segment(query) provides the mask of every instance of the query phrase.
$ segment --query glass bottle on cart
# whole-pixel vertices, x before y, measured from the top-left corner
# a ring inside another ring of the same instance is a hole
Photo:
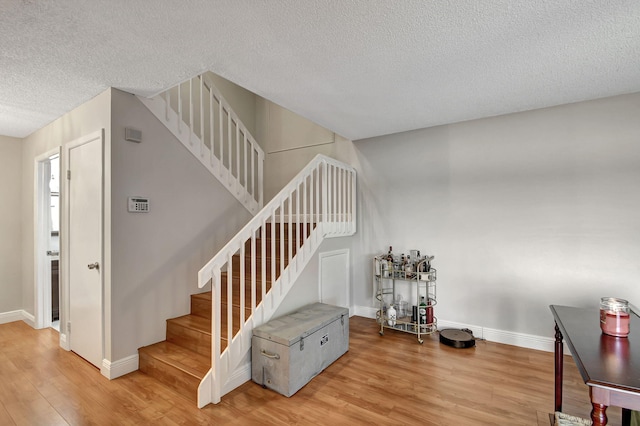
[[[434,333],[437,329],[437,319],[434,315],[434,307],[436,303],[436,269],[431,267],[432,256],[421,256],[419,250],[411,250],[409,256],[403,255],[399,256],[393,255],[391,246],[388,253],[374,257],[374,274],[375,286],[374,293],[378,302],[377,319],[380,326],[380,335],[384,335],[385,329],[391,329],[416,335],[419,343],[423,343],[422,336]]]

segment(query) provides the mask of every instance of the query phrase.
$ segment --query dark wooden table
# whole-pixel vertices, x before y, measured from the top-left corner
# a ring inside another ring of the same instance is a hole
[[[592,404],[591,418],[594,425],[606,425],[607,421],[606,410],[609,405],[623,407],[623,423],[629,419],[629,410],[640,410],[640,319],[632,314],[630,335],[625,339],[602,334],[599,323],[599,310],[550,305],[555,321],[555,411],[562,411],[563,349],[563,338],[567,344],[584,381],[588,385]]]

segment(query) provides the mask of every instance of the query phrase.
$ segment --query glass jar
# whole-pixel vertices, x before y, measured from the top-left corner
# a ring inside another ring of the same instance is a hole
[[[600,326],[603,333],[613,336],[620,337],[627,337],[630,330],[630,313],[628,301],[623,299],[609,297],[601,298],[600,307]]]

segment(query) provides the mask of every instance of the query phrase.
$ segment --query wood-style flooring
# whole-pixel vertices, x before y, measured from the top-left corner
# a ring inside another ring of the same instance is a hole
[[[193,403],[138,371],[111,381],[101,376],[98,370],[74,354],[58,347],[58,333],[52,329],[36,330],[21,322],[0,325],[0,425],[195,425],[199,424],[232,425],[517,425],[549,425],[549,414],[553,409],[553,354],[483,341],[469,349],[454,349],[440,344],[436,335],[427,337],[423,345],[418,344],[413,336],[388,330],[381,338],[375,320],[352,316],[349,351],[292,397],[287,398],[249,381],[223,398],[220,404],[198,409]],[[588,418],[591,409],[588,393],[570,356],[565,356],[564,412]],[[620,424],[620,408],[609,407],[610,424]],[[552,335],[553,321],[549,317],[549,334]]]

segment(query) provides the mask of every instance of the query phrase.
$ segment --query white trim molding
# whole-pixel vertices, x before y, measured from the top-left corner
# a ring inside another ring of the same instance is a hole
[[[23,316],[22,320],[29,325],[34,328],[36,328],[36,323],[35,316],[23,310],[22,311],[22,316]]]
[[[526,348],[550,352],[554,352],[554,347],[555,339],[551,337],[546,337],[500,330],[488,328],[483,328],[483,338],[489,341],[511,345]],[[550,326],[550,331],[553,329]]]
[[[68,342],[67,335],[61,332],[60,334],[59,343],[60,347],[65,350],[68,351],[70,351],[70,347]]]
[[[242,365],[239,365],[230,376],[227,382],[223,387],[223,393],[225,394],[230,392],[245,383],[251,380],[251,362],[247,362]]]
[[[112,362],[104,358],[102,362],[101,374],[110,380],[114,379],[132,372],[138,370],[139,366],[139,355],[135,354]]]
[[[23,321],[35,329],[35,319],[33,315],[29,313],[24,310],[15,310],[12,311],[0,313],[0,324],[3,324],[18,321]]]
[[[438,319],[438,329],[450,328],[467,329],[471,330],[473,334],[476,338],[483,339],[488,341],[542,351],[553,352],[555,339],[551,337],[533,335],[483,327],[476,325],[466,324],[450,321]],[[354,315],[362,316],[367,318],[376,319],[377,308],[363,306],[353,306]],[[567,349],[565,344],[565,353],[570,353]]]
[[[33,326],[38,329],[51,327],[51,269],[50,262],[51,258],[46,255],[46,251],[49,247],[46,242],[48,238],[47,233],[50,232],[48,223],[50,212],[48,196],[46,202],[43,197],[48,190],[50,176],[45,165],[52,156],[58,155],[62,162],[61,147],[60,146],[37,156],[34,161],[34,235],[34,305]],[[61,186],[60,191],[64,190]],[[62,209],[62,203],[59,208]]]
[[[373,307],[359,306],[355,305],[350,308],[351,316],[361,316],[367,318],[375,319],[376,317],[377,309]]]

